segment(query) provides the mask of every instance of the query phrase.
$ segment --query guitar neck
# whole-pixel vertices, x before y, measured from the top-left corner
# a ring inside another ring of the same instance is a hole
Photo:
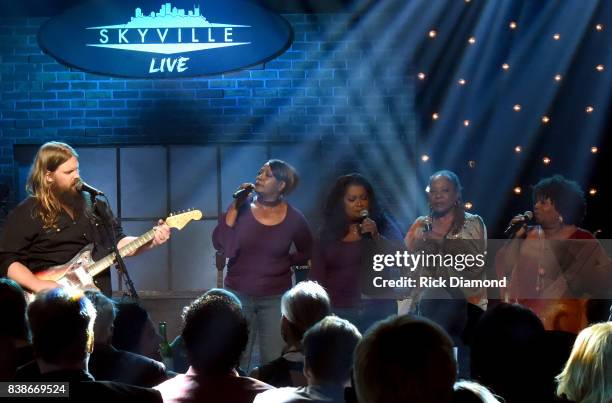
[[[122,258],[131,254],[154,238],[155,230],[152,229],[131,242],[119,249],[119,253]],[[93,277],[105,270],[113,264],[115,263],[116,259],[115,253],[111,253],[93,264],[87,268],[88,273]]]

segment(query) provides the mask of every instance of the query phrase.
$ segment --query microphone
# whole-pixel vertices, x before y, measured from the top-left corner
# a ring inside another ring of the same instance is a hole
[[[103,192],[90,185],[89,185],[81,180],[80,179],[77,183],[76,188],[79,192],[83,191],[87,192],[92,196],[103,196],[104,194]]]
[[[423,233],[429,232],[432,231],[432,221],[430,216],[428,216],[424,219],[423,224]]]
[[[367,209],[363,209],[365,210],[360,211],[360,220],[361,222],[367,218],[369,218],[369,211]]]
[[[366,219],[369,218],[369,211],[366,209],[365,209],[360,212],[360,222],[362,222]],[[372,234],[369,232],[362,233],[364,232],[362,232],[361,234],[363,239],[372,239]]]
[[[525,211],[515,222],[511,222],[504,232],[504,236],[505,235],[510,238],[513,237],[516,232],[523,226],[533,219],[533,213],[530,211]]]
[[[232,197],[235,199],[239,199],[247,196],[254,188],[254,186],[252,185],[250,185],[244,188],[240,188],[236,191],[233,193]]]

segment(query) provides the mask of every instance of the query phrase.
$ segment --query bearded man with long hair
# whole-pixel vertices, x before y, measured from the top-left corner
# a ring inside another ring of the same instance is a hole
[[[88,244],[94,243],[94,259],[99,258],[112,251],[111,244],[108,236],[101,230],[103,226],[91,203],[79,189],[80,180],[78,154],[70,145],[59,142],[48,142],[41,146],[35,157],[27,180],[26,187],[29,197],[19,204],[8,216],[0,241],[0,277],[9,277],[26,289],[34,292],[57,287],[57,283],[37,278],[35,273],[50,267],[66,263]],[[166,242],[170,235],[170,228],[160,220],[153,240],[135,252],[151,248]],[[136,237],[126,236],[117,221],[113,217],[112,228],[118,249],[130,242]],[[105,292],[110,292],[110,274],[98,276],[96,283]],[[102,202],[102,208],[109,209]]]

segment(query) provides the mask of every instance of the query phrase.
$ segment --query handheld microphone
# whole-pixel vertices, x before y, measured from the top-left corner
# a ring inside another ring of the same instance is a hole
[[[77,183],[76,188],[78,192],[84,191],[95,197],[96,196],[103,196],[104,194],[103,192],[88,184],[81,180],[80,179]]]
[[[369,217],[369,211],[366,209],[365,209],[360,212],[360,221],[362,221]]]
[[[362,222],[366,219],[369,218],[369,211],[366,209],[365,209],[360,212],[360,222]],[[362,232],[361,234],[363,239],[372,239],[372,233],[368,232]]]
[[[530,211],[525,211],[516,222],[511,222],[504,232],[504,236],[505,235],[510,238],[513,237],[516,232],[523,226],[533,219],[533,213]]]
[[[247,196],[254,188],[253,184],[248,186],[244,188],[241,188],[234,192],[232,196],[234,200],[235,199],[239,199]]]
[[[428,216],[424,219],[423,224],[423,233],[429,232],[432,231],[432,221],[430,216]]]

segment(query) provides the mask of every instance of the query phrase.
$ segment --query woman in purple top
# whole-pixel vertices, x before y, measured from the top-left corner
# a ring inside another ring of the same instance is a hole
[[[280,332],[280,302],[282,294],[292,286],[290,266],[304,264],[309,258],[312,245],[312,234],[303,214],[286,202],[285,197],[295,189],[299,181],[298,174],[292,166],[280,160],[273,159],[265,163],[257,175],[255,184],[246,183],[240,186],[245,191],[235,199],[226,212],[220,217],[219,222],[213,233],[213,243],[216,249],[229,258],[225,285],[240,298],[250,328],[248,344],[241,365],[247,373],[256,363],[250,363],[255,338],[259,340],[260,364],[264,364],[278,357],[281,353],[283,342]],[[290,253],[291,245],[295,245],[295,251]]]
[[[396,300],[384,300],[362,299],[360,280],[362,268],[362,254],[364,250],[364,239],[401,239],[401,232],[378,204],[371,183],[360,174],[353,173],[339,177],[327,197],[323,214],[323,221],[313,256],[310,277],[323,285],[330,295],[332,310],[335,314],[350,321],[363,331],[375,321],[397,312]]]

